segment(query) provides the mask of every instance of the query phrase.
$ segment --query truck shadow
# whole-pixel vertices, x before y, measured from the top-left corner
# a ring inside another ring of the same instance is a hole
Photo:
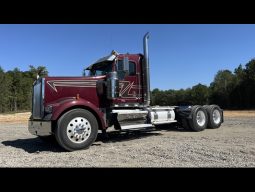
[[[160,131],[171,131],[175,132],[186,131],[186,130],[177,127],[173,125],[166,125],[164,126],[159,126],[155,129],[135,130],[131,131],[131,130],[123,132],[115,131],[107,132],[107,139],[102,133],[98,133],[98,135],[95,143],[91,144],[94,145],[100,145],[102,144],[96,142],[100,141],[104,143],[110,143],[126,141],[155,136],[159,136],[163,134],[164,133],[160,133]],[[54,139],[52,139],[48,141],[44,141],[41,139],[37,137],[34,138],[20,139],[8,141],[3,141],[2,144],[6,146],[9,146],[21,149],[29,153],[51,152],[66,152],[65,150],[60,147]]]
[[[16,148],[21,149],[29,153],[34,153],[36,154],[42,152],[66,152],[65,150],[61,148],[55,140],[44,141],[37,137],[35,138],[20,139],[7,141],[2,141],[2,144],[6,146],[10,146]],[[110,132],[107,134],[109,138],[105,138],[102,133],[98,133],[98,135],[95,143],[91,144],[94,145],[102,145],[97,143],[99,141],[105,143],[120,142],[129,140],[133,140],[146,137],[153,136],[162,135],[159,133],[154,133],[147,131],[146,132],[140,131],[135,131],[121,132],[121,133],[114,131],[115,132]]]
[[[96,141],[101,141],[105,143],[110,142],[119,142],[131,140],[153,136],[159,136],[163,134],[164,133],[160,133],[160,131],[175,132],[186,132],[188,131],[183,128],[176,126],[178,125],[174,125],[168,124],[170,125],[164,125],[156,126],[158,127],[151,129],[137,130],[121,131],[123,132],[115,131],[107,132],[107,137],[101,133],[99,133],[97,138]]]
[[[39,138],[30,138],[26,139],[20,139],[9,141],[3,141],[2,144],[6,146],[9,146],[21,149],[29,153],[38,153],[47,151],[52,152],[66,152],[59,146],[58,146],[57,142],[53,140],[54,141],[48,141],[50,142],[43,141]]]
[[[120,132],[116,131],[110,132],[107,133],[107,137],[106,138],[103,134],[99,133],[95,142],[100,141],[104,143],[122,142],[132,140],[149,137],[154,136],[158,136],[162,134],[160,133],[156,133],[152,131],[141,131],[135,130],[137,131],[130,131]]]
[[[162,125],[157,125],[156,129],[160,131],[161,130],[171,132],[191,132],[191,130],[187,130],[184,128],[176,124],[164,124]]]

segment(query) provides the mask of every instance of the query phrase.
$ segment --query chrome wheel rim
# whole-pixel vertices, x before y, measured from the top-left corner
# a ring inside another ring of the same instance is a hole
[[[86,118],[82,117],[75,117],[75,118],[71,120],[68,124],[67,129],[67,135],[70,141],[71,141],[74,143],[80,144],[86,141],[89,137],[91,133],[91,126],[89,122]]]
[[[197,122],[198,125],[202,127],[202,125],[203,127],[206,121],[206,117],[204,112],[200,110],[197,112],[196,118]]]
[[[219,124],[221,120],[221,115],[219,110],[215,109],[213,112],[213,120],[215,124]]]

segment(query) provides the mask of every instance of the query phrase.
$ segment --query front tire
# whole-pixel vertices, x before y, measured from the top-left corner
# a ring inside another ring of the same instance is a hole
[[[87,110],[83,109],[74,109],[70,111],[61,116],[62,117],[58,120],[57,127],[55,132],[55,136],[57,141],[60,146],[68,151],[71,151],[85,149],[90,147],[91,145],[96,139],[98,131],[98,124],[97,120],[93,114]]]

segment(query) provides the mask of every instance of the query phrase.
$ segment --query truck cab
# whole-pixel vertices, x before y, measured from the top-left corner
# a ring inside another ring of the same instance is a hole
[[[111,100],[111,106],[116,108],[121,107],[132,108],[136,108],[143,107],[144,99],[143,95],[144,95],[145,90],[142,77],[143,73],[142,63],[143,59],[143,54],[119,54],[114,50],[110,55],[100,59],[95,63],[86,68],[89,77],[93,77],[106,75],[112,72],[116,72],[118,79],[118,90],[116,90],[116,94]]]

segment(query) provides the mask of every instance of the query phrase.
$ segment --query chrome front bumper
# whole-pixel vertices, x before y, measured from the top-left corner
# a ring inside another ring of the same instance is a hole
[[[31,134],[40,136],[44,136],[51,135],[52,133],[51,125],[51,121],[37,121],[29,120],[28,126],[28,130]]]

